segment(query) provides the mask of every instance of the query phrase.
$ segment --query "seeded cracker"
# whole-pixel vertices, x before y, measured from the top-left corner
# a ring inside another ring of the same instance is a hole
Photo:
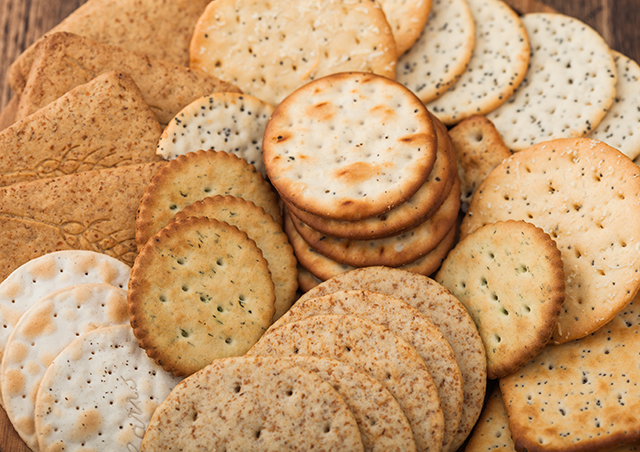
[[[209,5],[196,24],[190,48],[190,67],[200,69],[236,85],[244,92],[275,106],[294,90],[308,82],[329,74],[348,71],[370,72],[394,79],[397,58],[395,39],[379,3],[368,0],[306,0],[296,3],[296,8],[287,0],[264,1],[260,0],[217,0]]]
[[[554,13],[533,13],[523,15],[521,19],[525,27],[531,43],[531,57],[525,80],[508,101],[499,108],[487,115],[499,131],[508,147],[513,151],[519,151],[539,142],[559,138],[581,137],[586,135],[599,124],[614,101],[617,78],[615,63],[609,48],[604,40],[596,31],[577,19]]]
[[[464,449],[465,452],[515,452],[515,448],[508,425],[508,418],[499,388],[496,385],[487,398],[480,417]]]

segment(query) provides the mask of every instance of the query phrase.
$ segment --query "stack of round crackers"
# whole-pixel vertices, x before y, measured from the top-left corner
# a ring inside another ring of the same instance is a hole
[[[274,111],[267,125],[263,141],[263,152],[265,167],[270,180],[285,203],[284,228],[289,236],[300,265],[322,281],[348,269],[376,265],[405,268],[428,276],[438,267],[453,243],[460,204],[460,192],[454,151],[445,127],[427,111],[422,102],[401,84],[380,76],[356,72],[331,75],[305,85],[286,98]]]

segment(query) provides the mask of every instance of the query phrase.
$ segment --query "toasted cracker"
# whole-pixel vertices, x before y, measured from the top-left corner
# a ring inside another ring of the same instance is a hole
[[[363,289],[386,294],[400,299],[415,307],[428,317],[440,330],[452,347],[463,376],[464,405],[461,421],[451,450],[457,450],[464,442],[480,415],[486,391],[486,359],[484,346],[473,321],[462,304],[444,287],[430,278],[407,271],[385,267],[367,267],[343,273],[320,284],[302,296],[298,302],[342,290]]]
[[[141,451],[220,450],[310,450],[322,445],[322,450],[331,451],[353,450],[364,451],[361,436],[355,419],[345,402],[331,385],[314,373],[278,357],[245,356],[218,360],[179,384],[155,412],[144,438]]]
[[[174,220],[151,238],[140,251],[132,268],[128,294],[130,322],[136,336],[148,355],[167,371],[184,376],[196,372],[217,358],[242,355],[254,344],[271,324],[274,313],[275,291],[267,262],[253,240],[237,228],[224,222],[203,217],[189,217],[183,220]]]
[[[177,113],[163,132],[157,147],[157,153],[166,159],[171,159],[189,152],[201,149],[211,149],[233,153],[243,158],[256,167],[259,172],[266,176],[262,155],[262,140],[267,122],[273,110],[272,106],[252,96],[244,94],[223,92],[207,95],[196,99]]]
[[[144,432],[155,409],[167,396],[180,379],[165,372],[150,359],[139,346],[128,324],[100,328],[81,335],[68,345],[54,360],[43,377],[36,401],[36,432],[40,451],[62,450],[78,452],[89,450],[139,450]]]
[[[461,238],[482,225],[508,219],[527,221],[541,228],[550,235],[560,249],[565,271],[565,299],[552,340],[558,344],[585,336],[601,327],[610,320],[632,299],[640,286],[640,262],[637,251],[640,241],[640,231],[630,227],[640,215],[640,169],[619,151],[597,140],[578,138],[574,139],[561,139],[544,142],[515,154],[493,170],[474,195],[467,214],[461,225]]]
[[[226,196],[207,197],[188,206],[176,214],[175,219],[177,220],[186,218],[190,216],[202,216],[226,222],[236,227],[247,234],[256,244],[267,261],[269,270],[275,286],[275,306],[274,321],[282,316],[291,306],[297,298],[297,279],[296,260],[287,236],[280,225],[261,208],[251,202],[238,197]]]
[[[442,334],[424,314],[404,301],[391,296],[365,290],[347,290],[336,292],[315,298],[308,298],[298,303],[270,328],[277,328],[282,325],[316,315],[331,314],[352,315],[370,320],[387,328],[404,339],[413,347],[423,360],[433,379],[437,389],[444,418],[443,451],[449,451],[461,417],[463,400],[462,376],[451,347]]]
[[[318,278],[301,265],[298,265],[298,280],[299,290],[304,293],[310,290],[317,285],[323,282],[323,280]]]
[[[396,79],[415,93],[425,104],[439,97],[462,76],[472,56],[476,38],[475,33],[475,23],[468,4],[466,0],[433,0],[432,8],[427,23],[418,39],[407,52],[400,56],[398,60]]]
[[[366,372],[381,382],[389,390],[399,403],[411,425],[418,449],[424,451],[441,451],[444,426],[443,415],[433,380],[420,356],[407,342],[386,328],[369,320],[349,315],[317,315],[268,330],[250,350],[248,354],[273,356],[308,355],[337,359]]]
[[[108,72],[84,85],[79,86],[32,115],[0,132],[0,164],[4,170],[0,178],[0,186],[94,170],[156,161],[160,160],[155,154],[155,145],[162,131],[160,125],[144,100],[136,84],[127,74],[120,72]]]
[[[142,248],[148,239],[168,223],[181,210],[188,205],[205,198],[217,195],[226,195],[237,196],[248,200],[261,207],[277,221],[282,222],[277,196],[270,185],[252,165],[236,155],[220,151],[201,151],[190,152],[170,161],[150,182],[141,198],[136,220],[136,242],[138,249]]]
[[[565,278],[560,251],[548,234],[531,223],[510,220],[488,224],[465,236],[447,256],[435,278],[441,284],[448,288],[465,307],[475,322],[486,349],[488,378],[497,379],[514,372],[541,351],[550,339],[555,327],[564,298]]]
[[[577,19],[555,13],[532,13],[521,16],[531,43],[530,66],[522,83],[508,101],[486,116],[495,124],[509,149],[519,151],[540,142],[553,139],[585,136],[598,125],[614,101],[617,78],[615,63],[608,46],[602,37],[593,29]]]
[[[426,104],[430,111],[446,125],[453,125],[470,116],[478,114],[483,115],[496,109],[507,100],[521,83],[527,72],[530,50],[528,34],[519,17],[508,4],[500,0],[467,0],[476,25],[475,31],[476,36],[473,54],[463,75],[441,96]]]
[[[378,3],[367,0],[337,0],[309,1],[294,9],[287,0],[265,2],[258,0],[223,0],[210,3],[196,24],[190,48],[190,67],[201,69],[239,86],[244,92],[275,106],[296,89],[315,79],[334,73],[350,71],[372,72],[393,79],[397,60],[395,40],[385,15]]]
[[[160,123],[164,126],[184,107],[192,101],[206,94],[217,92],[239,92],[238,88],[213,76],[189,69],[183,66],[126,50],[120,47],[97,42],[88,38],[65,32],[50,33],[36,44],[34,60],[26,80],[25,86],[21,94],[16,116],[18,120],[34,112],[60,97],[77,86],[87,83],[102,73],[115,70],[128,74],[136,83],[145,101],[150,107]]]
[[[410,198],[424,183],[433,167],[437,153],[436,133],[428,112],[420,101],[408,90],[396,82],[374,74],[358,73],[338,73],[316,80],[299,89],[276,107],[266,128],[263,143],[264,162],[269,178],[282,197],[300,209],[318,215],[341,220],[357,220],[380,215]]]
[[[38,441],[35,432],[35,416],[34,412],[37,392],[41,381],[51,361],[71,342],[78,336],[100,327],[119,324],[128,324],[126,290],[104,283],[75,285],[58,290],[42,298],[25,312],[13,329],[7,341],[0,371],[0,380],[2,388],[3,406],[9,419],[19,435],[32,450],[38,450]]]

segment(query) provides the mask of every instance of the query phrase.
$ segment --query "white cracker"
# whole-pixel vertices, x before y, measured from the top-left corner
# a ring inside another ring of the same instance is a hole
[[[267,122],[273,110],[273,106],[247,94],[231,93],[214,93],[202,97],[194,101],[181,110],[166,127],[162,134],[157,147],[157,154],[166,159],[172,159],[192,151],[212,149],[236,154],[252,164],[266,177],[262,156],[262,139]]]
[[[476,24],[476,34],[474,51],[466,71],[454,85],[439,98],[427,104],[427,108],[446,125],[452,125],[474,114],[486,114],[505,102],[524,78],[529,60],[529,41],[524,27],[518,15],[503,0],[467,0]]]
[[[41,450],[87,451],[92,450],[139,450],[146,427],[156,407],[163,401],[180,379],[166,372],[152,361],[139,346],[128,324],[100,328],[79,337],[66,347],[52,363],[43,378],[36,401],[36,432]]]
[[[34,428],[34,405],[39,384],[49,364],[64,348],[78,336],[102,326],[128,323],[127,302],[127,294],[126,290],[104,283],[82,284],[63,288],[41,299],[23,314],[9,337],[0,369],[0,379],[5,410],[15,429],[28,446],[34,451],[39,450]]]
[[[439,97],[451,86],[456,82],[465,70],[472,56],[475,43],[475,25],[470,9],[466,0],[434,0],[429,18],[420,36],[410,49],[399,58],[396,70],[396,80],[411,89],[425,104]]]
[[[524,15],[521,19],[527,30],[531,45],[531,59],[525,80],[506,103],[487,115],[502,136],[507,147],[514,151],[522,150],[536,143],[557,138],[568,138],[585,136],[598,125],[613,102],[617,78],[615,64],[608,45],[597,32],[579,20],[559,14],[547,13],[532,13]]]
[[[616,97],[608,112],[597,127],[591,133],[588,137],[600,140],[619,150],[632,159],[636,159],[640,154],[640,114],[638,98],[640,91],[640,65],[635,61],[616,51],[612,51],[616,65],[617,74]]]

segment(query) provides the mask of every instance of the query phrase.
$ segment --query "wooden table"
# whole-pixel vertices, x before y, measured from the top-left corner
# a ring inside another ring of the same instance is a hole
[[[611,47],[640,62],[640,10],[637,0],[545,0],[544,4],[534,0],[507,0],[518,12],[549,11],[555,10],[582,20],[600,32]],[[6,82],[6,71],[11,62],[29,45],[87,0],[0,0],[0,83],[0,111],[9,103],[12,93]],[[6,417],[4,411],[0,408],[0,452],[28,452],[29,450],[16,434]]]

